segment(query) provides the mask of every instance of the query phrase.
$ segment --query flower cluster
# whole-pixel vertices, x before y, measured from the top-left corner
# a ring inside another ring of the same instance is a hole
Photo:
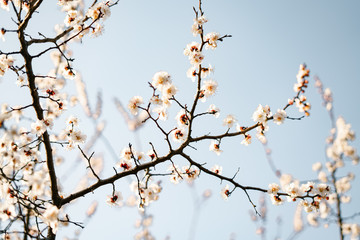
[[[311,107],[310,103],[306,102],[307,98],[303,95],[301,95],[301,96],[295,99],[295,102],[296,106],[299,110],[299,112],[304,112],[305,116],[309,116],[310,115],[309,111],[311,108]]]
[[[359,239],[360,233],[360,225],[355,223],[352,224],[346,223],[342,225],[342,228],[344,235],[349,235],[351,234],[350,238],[351,240],[355,240]]]
[[[83,16],[79,15],[78,11],[74,10],[69,10],[67,13],[67,14],[65,18],[64,22],[67,27],[74,26],[80,23],[82,19],[82,17]]]
[[[117,163],[116,167],[119,168],[123,169],[125,171],[131,169],[133,166],[133,159],[137,160],[136,159],[136,152],[130,148],[129,149],[128,147],[123,149],[120,155],[120,161],[121,162]]]
[[[254,122],[258,122],[264,125],[265,125],[268,118],[269,117],[271,116],[270,107],[268,105],[264,106],[263,107],[260,103],[259,105],[255,111],[252,116],[252,120],[253,118]]]
[[[156,72],[152,79],[152,86],[156,89],[160,90],[162,94],[162,99],[161,99],[164,104],[168,104],[169,99],[175,95],[177,91],[177,89],[172,83],[171,77],[170,74],[164,71]]]
[[[206,17],[203,15],[199,16],[197,15],[192,26],[191,30],[194,36],[196,36],[203,33],[203,24],[207,22],[208,21]]]
[[[172,83],[170,74],[164,71],[161,71],[154,74],[151,85],[154,89],[154,93],[150,100],[150,103],[156,106],[151,110],[158,114],[159,119],[166,120],[168,117],[167,109],[171,106],[171,99],[173,99],[178,90]],[[143,102],[143,98],[140,96],[134,96],[129,102],[128,107],[130,111],[133,115],[137,114],[140,106]],[[159,90],[161,92],[161,96],[155,93],[156,90]]]
[[[327,111],[331,111],[333,107],[332,101],[333,103],[332,90],[331,92],[330,88],[323,89],[323,85],[319,78],[315,76],[315,85],[318,89],[322,97],[324,102],[323,103],[325,106]]]
[[[317,172],[319,181],[328,185],[332,184],[336,191],[328,196],[329,199],[326,204],[322,203],[319,204],[320,213],[313,213],[308,219],[309,223],[314,226],[317,226],[319,217],[324,219],[328,216],[328,212],[333,211],[329,205],[330,204],[335,205],[336,203],[343,204],[349,203],[351,201],[351,197],[348,193],[352,186],[351,182],[354,180],[354,173],[351,172],[344,176],[337,178],[335,176],[335,171],[345,167],[345,160],[348,159],[352,161],[353,165],[359,164],[359,157],[357,154],[356,148],[350,145],[350,142],[356,138],[350,124],[347,124],[343,118],[339,117],[336,121],[336,128],[331,130],[331,134],[327,139],[327,145],[326,153],[329,160],[324,164],[319,163],[321,162],[314,163],[312,167],[313,171]],[[351,223],[343,223],[342,230],[345,235],[351,234],[351,239],[357,239],[359,235],[358,225]],[[329,112],[332,108],[326,107]],[[330,93],[330,90],[326,91]],[[325,103],[330,101],[329,99]],[[325,94],[324,90],[323,94]]]
[[[307,88],[308,82],[308,80],[304,77],[308,77],[310,72],[310,70],[308,69],[306,69],[306,65],[305,64],[301,64],[299,68],[298,74],[296,75],[297,83],[294,84],[294,90],[295,92],[299,92],[304,91],[303,88]]]
[[[135,227],[141,230],[139,232],[135,234],[134,239],[136,240],[140,240],[144,239],[153,240],[155,239],[152,235],[149,229],[149,228],[152,224],[153,220],[153,216],[152,215],[148,215],[144,212],[140,212],[141,216],[141,219],[138,219],[135,223]]]
[[[18,203],[17,200],[20,197],[31,199],[45,198],[50,196],[49,187],[50,180],[47,167],[41,162],[41,153],[38,147],[41,142],[39,137],[37,137],[25,128],[18,128],[13,126],[10,131],[5,132],[0,139],[0,161],[2,176],[0,194],[0,199],[6,199],[6,204],[3,205],[3,209],[7,209],[8,217],[9,219],[15,212],[11,210]],[[13,190],[9,180],[16,179],[21,180],[21,193]],[[46,121],[43,120],[39,121],[33,125],[36,125],[35,129],[39,126],[37,134],[41,135],[46,128]]]
[[[89,8],[86,13],[84,18],[82,11],[74,10],[73,1],[64,1],[60,4],[63,6],[63,10],[66,10],[67,14],[65,18],[64,22],[67,27],[72,27],[75,31],[77,39],[81,39],[85,35],[90,33],[92,36],[96,37],[102,34],[104,26],[98,20],[104,20],[111,15],[110,7],[111,3],[109,1],[103,2],[99,2]],[[89,19],[93,20],[90,25],[86,25],[85,21],[89,18]]]
[[[130,190],[131,188],[132,192],[138,195],[138,205],[140,209],[143,209],[144,207],[149,205],[150,203],[155,201],[159,199],[159,195],[162,190],[162,187],[160,186],[160,182],[156,183],[133,181],[130,185]]]
[[[296,199],[301,198],[303,199],[301,203],[304,208],[305,212],[310,212],[319,208],[320,201],[324,199],[328,199],[330,192],[330,188],[328,185],[321,183],[316,185],[314,182],[309,182],[300,186],[296,180],[291,182],[283,185],[282,189],[286,194],[279,194],[280,189],[279,185],[275,183],[269,184],[268,192],[270,196],[271,200],[273,204],[277,205],[281,204],[284,200],[280,195],[286,195],[288,202],[296,201]],[[312,202],[310,203],[304,198],[311,198]]]
[[[66,84],[64,79],[59,79],[55,77],[56,75],[54,71],[50,71],[48,76],[44,77],[39,77],[35,78],[35,82],[39,90],[44,94],[45,94],[44,99],[46,99],[45,104],[47,110],[45,119],[54,119],[59,117],[63,112],[63,110],[67,109],[68,103],[68,94],[61,92],[65,85]],[[20,76],[16,84],[21,87],[23,84],[23,80],[20,80],[20,78],[24,79],[24,76]]]
[[[192,42],[187,45],[184,51],[184,55],[188,56],[191,66],[187,72],[187,76],[194,81],[198,78],[200,80],[206,78],[210,73],[214,71],[214,69],[210,64],[208,68],[201,65],[204,59],[202,51],[203,45],[207,48],[215,49],[217,46],[217,40],[218,42],[221,36],[217,33],[208,33],[203,39],[202,34],[203,28],[203,24],[207,22],[207,19],[202,15],[197,17],[194,21],[192,29],[194,36],[201,33],[201,43],[196,42]],[[206,99],[215,94],[218,86],[218,83],[212,79],[210,79],[203,82],[201,89],[198,96],[204,103]]]
[[[133,168],[133,164],[140,164],[140,163],[145,161],[146,159],[146,155],[150,158],[151,160],[155,160],[156,159],[156,155],[153,150],[149,150],[148,153],[145,155],[143,152],[139,152],[137,151],[130,145],[130,147],[125,147],[121,152],[120,156],[120,160],[116,165],[116,167],[125,171],[129,170]]]
[[[1,221],[5,221],[15,219],[16,215],[17,217],[17,212],[15,207],[17,202],[16,201],[13,194],[14,194],[14,190],[13,189],[9,183],[1,179],[0,184],[1,182],[0,193],[0,204],[1,202],[0,211],[0,219]]]
[[[171,173],[170,174],[170,181],[175,184],[179,183],[180,181],[184,179],[188,181],[187,182],[191,183],[194,180],[199,176],[200,172],[198,168],[194,166],[183,166],[181,170],[177,165],[170,165],[168,169]]]
[[[328,164],[330,169],[333,171],[338,167],[342,167],[343,165],[342,155],[346,156],[352,160],[353,164],[357,164],[359,161],[359,157],[355,148],[348,143],[355,140],[355,132],[351,129],[351,125],[346,123],[342,117],[339,117],[336,122],[336,129],[332,129],[332,135],[327,139],[330,144],[326,151],[327,157],[334,161],[332,164]]]
[[[0,57],[0,77],[2,77],[8,69],[12,67],[14,63],[14,60],[12,56],[8,56],[4,54],[1,54]]]
[[[99,36],[104,32],[104,27],[101,21],[106,20],[111,14],[110,8],[112,5],[111,1],[98,2],[90,7],[85,14],[82,1],[76,0],[69,1],[63,0],[59,0],[58,5],[62,6],[62,11],[66,12],[66,15],[64,21],[65,26],[71,29],[74,34],[70,39],[77,40],[81,40],[85,35],[89,35],[93,37]],[[63,26],[57,25],[56,29],[59,35],[66,30]],[[90,19],[91,21],[90,25],[85,22]],[[67,73],[73,73],[71,70]]]
[[[185,141],[187,136],[189,124],[190,124],[190,115],[187,111],[186,109],[181,109],[178,113],[175,118],[177,122],[178,126],[177,128],[173,130],[173,140],[176,142],[183,143],[181,142]]]
[[[269,128],[267,122],[269,118],[270,118],[272,114],[268,105],[264,106],[263,107],[260,103],[259,105],[255,111],[252,116],[252,118],[255,122],[259,123],[259,126],[255,129],[257,129],[257,133],[256,136],[259,140],[260,142],[265,143],[266,141],[265,133]],[[247,145],[251,143],[251,136],[248,134],[246,134],[244,139],[242,143],[245,145]],[[277,120],[274,119],[275,122],[280,121],[282,124],[283,120],[280,118],[282,118],[284,114],[278,110],[278,111],[276,116]]]
[[[94,20],[100,19],[101,18],[105,20],[107,18],[111,15],[110,6],[109,8],[110,2],[111,1],[108,1],[104,2],[99,2],[94,5],[88,9],[86,16],[91,18]]]
[[[292,105],[295,101],[297,109],[298,108],[300,112],[304,112],[305,116],[309,116],[310,115],[309,111],[311,107],[310,103],[306,102],[307,98],[303,95],[299,96],[300,93],[304,93],[304,88],[307,88],[309,81],[305,78],[309,76],[309,69],[306,69],[306,65],[305,64],[301,64],[299,68],[299,71],[297,75],[296,74],[297,83],[294,84],[294,90],[297,94],[296,98],[290,99],[289,99],[287,104]]]
[[[67,145],[67,149],[70,150],[74,149],[74,147],[86,141],[87,136],[77,129],[79,120],[75,117],[74,116],[70,116],[66,121],[67,125],[66,129],[64,130],[63,135],[67,139],[68,143]]]
[[[57,232],[58,228],[59,221],[58,220],[59,209],[55,206],[51,204],[49,204],[46,209],[45,212],[40,215],[40,216],[45,223],[49,226],[54,234]]]

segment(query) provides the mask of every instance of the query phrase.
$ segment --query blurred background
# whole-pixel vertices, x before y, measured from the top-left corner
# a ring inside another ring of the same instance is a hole
[[[293,88],[300,63],[305,63],[310,70],[309,87],[304,94],[312,105],[310,116],[299,121],[286,120],[282,126],[269,122],[268,146],[272,151],[272,157],[277,168],[299,180],[317,179],[317,174],[311,170],[314,162],[326,163],[325,140],[330,133],[331,122],[314,85],[314,75],[318,76],[333,92],[335,117],[343,116],[356,133],[360,133],[360,118],[358,92],[360,88],[359,70],[360,58],[360,28],[359,1],[306,0],[299,2],[281,0],[273,1],[224,1],[203,0],[203,9],[209,21],[204,27],[205,33],[213,31],[233,36],[219,43],[217,50],[205,50],[205,63],[216,67],[212,78],[219,83],[217,94],[199,105],[199,109],[205,111],[211,103],[220,108],[221,112],[219,119],[208,116],[196,124],[195,135],[223,133],[226,129],[221,122],[228,114],[233,114],[241,125],[248,126],[253,125],[252,114],[258,105],[269,105],[273,112],[287,104],[287,100],[295,95]],[[112,16],[105,21],[105,30],[102,36],[93,39],[87,36],[79,43],[73,43],[69,45],[73,52],[73,67],[80,72],[86,87],[90,104],[95,107],[98,91],[102,93],[103,111],[99,121],[106,120],[105,136],[90,150],[104,157],[104,170],[101,177],[111,176],[118,157],[122,149],[132,143],[136,150],[147,152],[151,141],[161,155],[167,152],[163,137],[151,122],[134,132],[130,130],[121,113],[117,111],[114,101],[115,96],[125,107],[131,97],[139,95],[145,100],[151,98],[152,90],[147,86],[157,71],[168,71],[179,91],[177,97],[182,103],[191,105],[197,86],[185,75],[190,64],[183,51],[187,43],[200,40],[192,36],[191,27],[194,17],[193,6],[198,6],[198,1],[153,0],[122,0],[112,8]],[[335,223],[330,224],[325,232],[321,222],[317,228],[309,227],[306,221],[307,213],[303,212],[304,230],[293,238],[293,218],[297,203],[286,203],[281,206],[273,206],[265,195],[267,210],[265,222],[265,235],[257,237],[256,232],[262,224],[250,220],[254,211],[243,191],[236,190],[226,202],[221,198],[220,193],[225,184],[202,173],[192,186],[184,182],[177,185],[171,184],[168,177],[155,178],[155,182],[160,181],[163,188],[159,200],[150,204],[145,213],[154,217],[149,230],[156,239],[277,239],[338,239],[338,229]],[[58,239],[130,239],[141,230],[135,227],[136,220],[142,218],[136,207],[112,208],[105,203],[106,196],[111,194],[112,186],[105,186],[68,207],[64,210],[72,220],[81,222],[85,218],[85,212],[94,200],[99,202],[97,211],[77,237],[74,233],[80,228],[73,226],[59,228]],[[187,148],[187,153],[209,168],[217,164],[223,166],[223,175],[231,177],[240,169],[236,179],[240,184],[267,188],[268,184],[279,181],[268,164],[263,146],[254,136],[253,141],[249,146],[241,145],[242,136],[226,139],[222,143],[223,153],[219,156],[208,150],[210,140],[195,144],[196,150]],[[54,25],[63,23],[66,14],[52,1],[45,1],[30,22],[27,34],[37,37],[38,31],[47,36],[54,36]],[[69,153],[60,149],[65,159],[58,171],[64,194],[70,194],[86,171],[86,165],[79,160],[79,154],[76,149]],[[28,89],[15,86],[16,77],[10,73],[2,78],[0,85],[0,102],[16,106],[29,104]],[[78,115],[81,121],[80,129],[86,133],[89,141],[95,127],[94,122],[88,119],[79,105],[65,111],[58,123],[59,130],[65,127],[64,120],[71,115]],[[344,206],[343,213],[347,216],[360,211],[359,180],[356,175],[351,192],[352,201]],[[48,55],[34,61],[35,72],[45,76],[53,66]],[[16,34],[7,33],[5,42],[0,41],[0,50],[5,51],[16,51],[18,47]],[[116,181],[116,189],[122,193],[125,199],[132,195],[128,185],[132,178]],[[0,11],[0,27],[15,29],[15,25],[10,19],[12,12]],[[165,128],[172,129],[176,124],[175,117],[179,109],[173,104]],[[359,167],[347,163],[347,167],[338,172],[342,177],[349,172],[359,174]],[[65,91],[72,95],[76,94],[74,82],[68,80]],[[287,114],[292,117],[302,116],[294,106]],[[253,201],[258,204],[261,193],[249,192]],[[156,169],[165,173],[169,164],[164,164]],[[173,159],[179,166],[187,164],[181,159]],[[204,191],[212,196],[204,198]],[[33,53],[41,50],[34,46]],[[356,140],[353,145],[357,147],[360,141]]]

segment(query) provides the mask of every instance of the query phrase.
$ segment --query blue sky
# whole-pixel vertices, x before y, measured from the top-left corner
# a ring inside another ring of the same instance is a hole
[[[242,125],[252,125],[251,115],[259,104],[269,104],[273,112],[278,108],[282,108],[294,94],[293,89],[299,64],[306,63],[311,73],[309,88],[305,94],[312,105],[311,116],[300,121],[287,121],[279,127],[271,122],[268,136],[275,163],[284,173],[288,173],[301,180],[316,178],[311,169],[312,162],[325,162],[324,144],[330,130],[331,124],[314,85],[313,76],[318,75],[326,87],[332,88],[334,96],[335,116],[342,115],[352,126],[356,133],[360,132],[360,118],[358,102],[360,51],[360,16],[358,12],[360,2],[356,1],[250,1],[203,1],[203,9],[209,21],[205,26],[206,33],[213,31],[234,36],[220,43],[218,49],[205,51],[205,62],[215,66],[214,78],[219,84],[218,92],[200,108],[206,109],[209,104],[214,103],[222,110],[219,120],[208,120],[198,126],[199,133],[224,132],[221,120],[228,114],[234,114]],[[107,121],[106,134],[117,154],[130,142],[136,142],[136,136],[129,131],[120,114],[116,112],[112,99],[117,96],[125,105],[132,96],[141,95],[146,99],[152,93],[147,83],[157,71],[163,70],[171,73],[174,84],[179,88],[179,98],[189,105],[195,93],[195,85],[185,76],[190,64],[182,52],[188,42],[197,41],[190,31],[194,15],[192,7],[197,5],[197,1],[153,0],[122,0],[112,10],[112,15],[105,23],[105,34],[95,39],[86,37],[82,44],[72,44],[75,69],[80,71],[86,83],[91,103],[95,105],[95,97],[98,90],[102,90],[104,106],[102,119]],[[219,194],[225,184],[203,175],[192,189],[185,183],[175,186],[171,185],[166,177],[162,179],[164,189],[159,201],[155,202],[148,211],[155,216],[151,231],[157,239],[181,239],[188,238],[194,206],[193,198],[196,194],[200,196],[205,189],[211,189],[214,195],[200,208],[197,228],[192,239],[229,239],[233,232],[237,239],[256,239],[255,226],[248,215],[251,206],[242,191],[235,192],[228,201],[223,201]],[[256,139],[248,148],[240,144],[242,136],[223,142],[224,153],[219,157],[208,151],[208,142],[197,145],[198,150],[191,153],[199,162],[207,162],[209,167],[218,164],[224,166],[224,173],[231,177],[240,166],[239,183],[267,188],[268,183],[277,181],[266,161],[262,146]],[[131,239],[135,231],[133,227],[138,212],[134,209],[114,209],[101,204],[98,212],[83,232],[80,239],[103,239],[117,236],[121,239]],[[32,33],[39,32],[53,35],[53,24],[62,22],[65,17],[50,0],[43,5],[29,27]],[[277,232],[275,221],[277,216],[282,216],[281,239],[285,239],[291,233],[292,221],[295,204],[287,203],[283,206],[273,208],[268,200],[269,211],[268,224],[268,239],[273,239]],[[3,78],[0,87],[0,103],[6,102],[25,105],[28,98],[19,97],[19,92],[14,83],[15,79]],[[162,139],[154,133],[154,127],[149,125],[139,131],[137,137],[144,151],[148,150],[148,141],[156,142],[161,150]],[[334,224],[325,232],[321,226],[317,229],[306,229],[299,239],[327,238],[332,239],[337,230]],[[100,142],[93,150],[105,153],[105,174],[111,174],[113,161]],[[359,201],[359,180],[355,178],[352,204],[344,212],[359,211],[355,201]],[[36,71],[46,74],[51,67],[48,58],[36,62]],[[112,191],[110,187],[98,191],[88,198],[101,200]],[[14,39],[9,37],[5,43],[0,42],[0,49],[15,47]],[[72,211],[80,212],[89,201],[80,199]],[[128,195],[127,180],[119,181],[119,190]],[[176,125],[174,118],[177,111],[174,107],[169,118],[168,127]],[[92,129],[94,125],[83,116],[84,129]],[[0,23],[9,24],[6,13],[1,12]],[[358,167],[351,167],[341,173],[359,172]],[[251,193],[253,200],[258,202],[258,194]],[[296,111],[291,111],[291,116],[296,117],[301,115]],[[68,231],[63,227],[60,237]],[[59,172],[65,172],[66,166]],[[357,139],[355,145],[360,145]]]

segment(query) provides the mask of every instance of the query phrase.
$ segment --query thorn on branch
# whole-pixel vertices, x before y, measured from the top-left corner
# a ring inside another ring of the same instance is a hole
[[[234,180],[238,173],[239,173],[240,167],[239,167],[234,175],[231,179]]]
[[[218,39],[218,41],[222,41],[221,42],[225,39],[224,38],[232,37],[232,35],[227,34],[223,36]]]
[[[38,31],[38,35],[46,39],[46,36],[39,32]]]
[[[193,146],[189,144],[188,146],[193,149],[197,151],[198,149]]]
[[[150,146],[151,145],[153,153],[154,151],[155,156],[154,157],[150,156],[152,159],[153,160],[158,159],[158,155],[152,143],[153,142],[149,142]]]
[[[90,169],[92,173],[98,180],[99,181],[101,181],[100,177],[97,175],[93,168],[91,164],[91,159],[93,156],[94,152],[89,156],[91,157],[87,157],[85,153],[83,151],[79,145],[78,146],[78,147],[84,157],[87,161],[88,163],[88,167],[86,168],[90,168]]]
[[[252,205],[255,211],[256,215],[260,216],[261,218],[261,214],[257,211],[256,206],[251,199],[246,189],[243,189],[249,201]]]
[[[306,116],[304,115],[300,117],[291,117],[287,116],[286,118],[292,120],[300,120],[304,118]]]
[[[116,195],[115,194],[116,189],[115,186],[114,182],[110,183],[112,184],[113,192],[112,191],[112,196]]]

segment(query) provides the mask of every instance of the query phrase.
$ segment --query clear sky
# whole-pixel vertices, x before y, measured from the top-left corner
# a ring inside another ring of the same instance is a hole
[[[256,1],[203,0],[203,9],[209,21],[205,26],[205,32],[214,31],[232,36],[219,44],[218,50],[205,52],[205,62],[215,66],[213,77],[219,84],[217,94],[200,107],[206,109],[212,102],[222,110],[218,121],[212,119],[202,122],[198,127],[199,134],[225,132],[221,120],[228,114],[233,114],[243,126],[253,124],[251,117],[258,104],[269,105],[273,112],[283,107],[294,94],[293,89],[299,65],[306,62],[311,74],[309,88],[305,94],[312,105],[309,118],[298,121],[287,120],[281,127],[271,123],[268,135],[269,143],[275,163],[282,171],[302,180],[317,178],[315,173],[311,171],[312,162],[326,162],[324,150],[325,138],[329,135],[331,124],[312,79],[316,75],[333,91],[335,115],[344,117],[356,133],[360,133],[360,116],[358,104],[360,54],[360,1],[341,1],[326,0],[310,1],[260,0]],[[168,71],[179,90],[178,97],[185,103],[190,104],[195,92],[195,85],[185,75],[190,65],[183,51],[187,43],[200,40],[193,37],[190,31],[194,16],[192,7],[197,5],[197,1],[153,0],[121,0],[118,5],[112,8],[112,15],[105,23],[105,33],[96,39],[86,37],[82,44],[74,43],[70,45],[73,51],[74,68],[81,73],[86,84],[91,104],[95,106],[97,90],[102,90],[104,105],[102,119],[107,121],[106,135],[117,154],[130,142],[134,143],[134,147],[147,152],[149,141],[155,142],[164,152],[162,137],[155,133],[152,125],[143,127],[136,135],[128,130],[124,121],[112,102],[115,96],[126,105],[131,96],[140,95],[147,99],[152,93],[147,83],[158,70]],[[226,185],[203,174],[191,188],[185,182],[175,186],[169,183],[168,178],[162,178],[163,191],[159,200],[149,207],[148,213],[154,215],[153,225],[150,229],[157,239],[206,239],[258,239],[255,234],[256,224],[250,221],[248,212],[253,210],[243,191],[236,191],[228,201],[221,200],[219,192]],[[255,138],[249,147],[240,144],[243,136],[223,141],[223,152],[219,157],[208,151],[208,142],[196,145],[197,151],[188,151],[196,160],[208,163],[208,167],[218,164],[224,166],[223,175],[231,176],[240,168],[237,180],[242,184],[266,188],[269,183],[277,181],[268,164],[261,144]],[[90,196],[89,200],[81,199],[70,210],[80,214],[73,217],[81,222],[83,212],[92,199],[101,201],[98,211],[82,233],[80,239],[131,239],[135,232],[134,223],[139,216],[136,210],[131,208],[114,209],[103,204],[106,195],[111,194],[111,188],[107,187]],[[279,215],[283,221],[280,230],[281,239],[287,239],[292,230],[292,220],[296,205],[288,202],[283,206],[273,207],[266,197],[269,209],[267,223],[268,239],[274,239],[279,228],[275,221]],[[49,35],[53,34],[53,24],[62,22],[65,16],[52,1],[45,1],[29,27],[33,35],[39,32]],[[0,103],[27,104],[27,91],[18,89],[10,76],[0,82]],[[307,228],[298,239],[333,239],[338,230],[333,223],[328,230]],[[114,160],[103,144],[99,143],[93,150],[97,153],[103,152],[105,159],[104,175],[112,175]],[[353,198],[351,205],[345,208],[345,213],[359,212],[359,179],[355,178],[352,194]],[[213,195],[200,208],[194,206],[194,196],[201,196],[204,189],[211,189]],[[36,72],[46,74],[52,66],[47,57],[35,63]],[[68,111],[67,116],[74,111],[80,112],[84,131],[93,129],[92,123],[86,119],[79,107]],[[16,38],[9,37],[4,44],[0,40],[0,49],[14,50]],[[117,184],[125,197],[131,195],[125,179]],[[6,12],[0,11],[0,25],[10,26]],[[168,128],[175,126],[176,107],[172,107]],[[199,214],[195,232],[191,232],[193,213]],[[340,173],[345,174],[349,171],[359,174],[359,166],[352,166]],[[62,228],[59,235],[60,239],[71,231]],[[250,193],[254,202],[258,202],[258,193]],[[292,117],[302,116],[298,111],[290,111]],[[59,172],[67,174],[68,167],[63,167]],[[71,183],[66,182],[67,192],[71,191]],[[353,145],[360,145],[357,139]],[[69,89],[75,85],[70,82]],[[71,178],[77,179],[76,173]]]

